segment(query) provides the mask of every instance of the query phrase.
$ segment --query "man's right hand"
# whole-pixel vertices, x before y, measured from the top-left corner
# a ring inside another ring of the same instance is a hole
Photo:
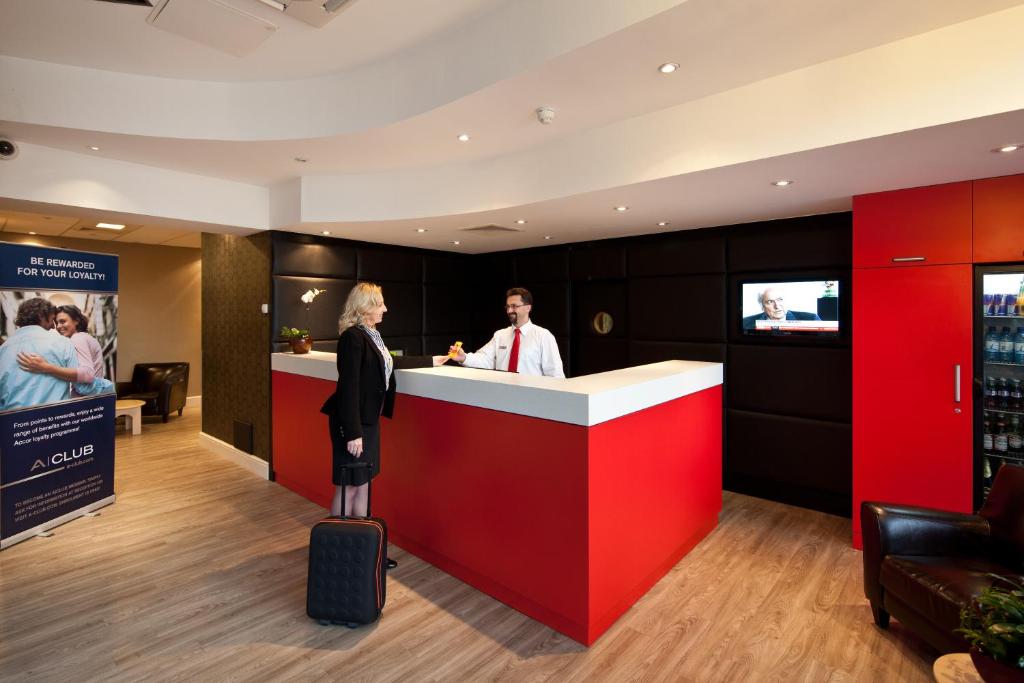
[[[466,353],[459,347],[452,345],[449,349],[449,356],[455,361],[460,363],[465,361],[466,357]]]

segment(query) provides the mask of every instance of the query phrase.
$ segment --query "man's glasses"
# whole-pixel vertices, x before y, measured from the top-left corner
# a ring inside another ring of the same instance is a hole
[[[505,305],[504,310],[516,310],[521,307],[527,306],[529,304],[509,304]]]

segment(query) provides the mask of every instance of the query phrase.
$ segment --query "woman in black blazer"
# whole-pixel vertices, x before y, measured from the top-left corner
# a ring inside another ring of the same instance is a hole
[[[320,411],[328,415],[333,454],[332,480],[336,488],[331,507],[331,515],[342,515],[342,498],[346,501],[344,515],[364,516],[367,512],[368,481],[380,472],[380,416],[391,417],[394,404],[396,384],[394,374],[395,362],[399,361],[401,367],[425,367],[441,365],[448,360],[448,356],[392,358],[376,328],[387,310],[380,286],[361,281],[350,291],[340,318],[337,354],[338,381],[336,391],[325,403]],[[343,469],[342,465],[358,461],[369,462],[369,469]]]

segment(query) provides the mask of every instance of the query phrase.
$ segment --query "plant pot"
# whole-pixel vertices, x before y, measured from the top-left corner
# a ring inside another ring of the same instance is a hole
[[[307,354],[311,351],[313,340],[311,337],[307,336],[308,337],[290,339],[288,340],[294,354]]]
[[[987,683],[1024,683],[1024,669],[1016,668],[992,658],[973,646],[970,650],[971,659],[980,677]]]

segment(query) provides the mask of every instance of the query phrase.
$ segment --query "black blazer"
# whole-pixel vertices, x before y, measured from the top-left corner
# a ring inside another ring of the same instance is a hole
[[[339,338],[337,348],[338,380],[335,393],[330,396],[321,409],[322,413],[336,416],[346,441],[363,437],[363,427],[377,424],[381,415],[390,418],[393,413],[397,377],[392,373],[388,387],[384,384],[383,358],[369,335],[358,327],[349,327]],[[394,368],[430,367],[433,363],[431,357],[394,357]]]

